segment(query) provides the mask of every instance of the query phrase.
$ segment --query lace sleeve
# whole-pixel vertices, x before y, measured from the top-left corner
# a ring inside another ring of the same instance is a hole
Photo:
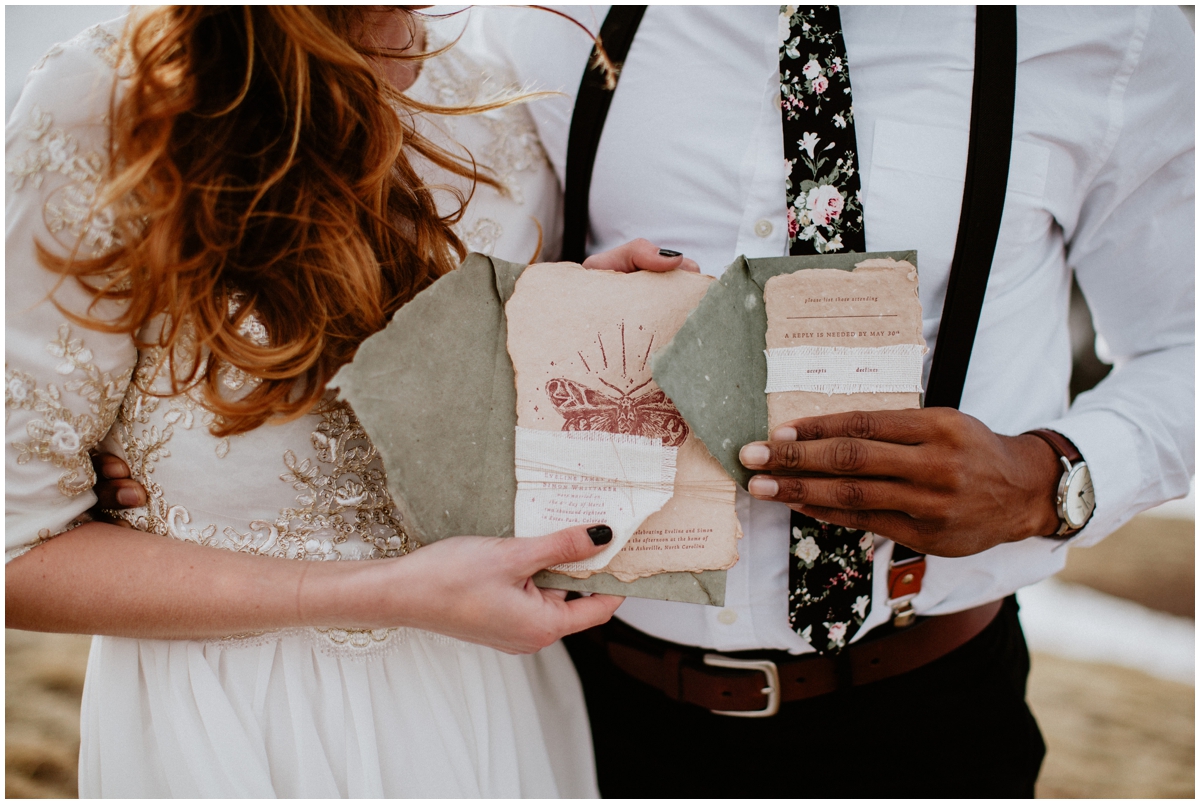
[[[557,258],[561,248],[562,204],[559,184],[541,143],[527,103],[518,103],[485,112],[461,116],[422,116],[417,120],[422,133],[467,162],[473,160],[500,183],[502,192],[485,183],[472,184],[424,162],[422,175],[434,185],[440,211],[447,215],[458,210],[459,198],[440,191],[439,186],[456,187],[470,202],[455,230],[469,250],[520,263]],[[504,64],[488,59],[488,54],[473,46],[469,35],[458,38],[461,19],[430,19],[426,20],[429,50],[449,49],[423,63],[422,72],[408,94],[427,103],[460,106],[522,96],[527,90]],[[468,18],[467,33],[481,23]]]
[[[49,298],[50,294],[65,308],[81,314],[92,300],[78,284],[42,268],[36,257],[35,242],[64,255],[79,244],[79,253],[89,257],[113,246],[113,233],[100,216],[90,214],[103,173],[107,134],[106,116],[115,79],[115,34],[111,25],[93,28],[68,44],[55,46],[32,71],[6,130],[6,482],[6,562],[84,520],[95,499],[92,489],[95,479],[88,454],[113,424],[138,354],[130,337],[86,330],[70,322]],[[108,303],[92,311],[103,318],[117,309]]]

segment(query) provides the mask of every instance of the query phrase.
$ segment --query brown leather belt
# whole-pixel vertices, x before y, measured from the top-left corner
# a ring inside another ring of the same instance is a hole
[[[613,664],[636,679],[655,687],[675,700],[695,704],[721,714],[745,717],[765,717],[777,713],[780,704],[826,694],[846,687],[867,684],[914,670],[946,655],[981,633],[995,618],[1004,601],[995,601],[963,612],[917,619],[913,625],[887,633],[850,645],[838,656],[808,654],[799,656],[780,651],[759,651],[722,654],[659,640],[618,621],[585,632],[590,639],[603,647]]]

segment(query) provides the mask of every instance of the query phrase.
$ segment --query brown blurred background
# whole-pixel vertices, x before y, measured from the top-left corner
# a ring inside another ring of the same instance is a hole
[[[1038,788],[1038,796],[1067,798],[1194,797],[1194,620],[1195,608],[1194,505],[1177,503],[1137,518],[1093,548],[1071,550],[1064,573],[1021,593],[1022,617],[1034,656],[1028,695],[1049,747]],[[79,709],[90,637],[5,631],[6,796],[12,798],[75,797],[79,740]],[[90,25],[122,14],[123,6],[6,6],[6,118],[15,103],[28,68],[51,44],[68,39]],[[1093,386],[1110,370],[1096,355],[1090,313],[1076,287],[1070,314],[1075,363],[1072,396]],[[1184,6],[1194,24],[1195,7]]]

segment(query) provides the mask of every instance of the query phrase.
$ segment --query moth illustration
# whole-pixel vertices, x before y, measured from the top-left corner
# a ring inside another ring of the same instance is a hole
[[[656,389],[634,396],[636,392],[648,385],[651,379],[628,391],[623,391],[600,378],[600,382],[617,393],[610,395],[565,378],[556,378],[546,382],[546,391],[555,409],[565,420],[563,431],[598,431],[663,439],[665,446],[680,447],[689,435],[689,428],[680,413],[662,390]]]

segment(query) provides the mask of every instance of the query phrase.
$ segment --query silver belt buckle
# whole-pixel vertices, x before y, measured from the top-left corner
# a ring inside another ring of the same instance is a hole
[[[752,670],[762,672],[767,684],[761,691],[768,697],[765,706],[762,710],[743,711],[709,710],[714,714],[737,717],[759,718],[772,716],[778,712],[780,705],[780,685],[778,669],[775,663],[769,660],[736,659],[717,654],[705,654],[703,658],[704,664],[711,666],[739,670]]]

